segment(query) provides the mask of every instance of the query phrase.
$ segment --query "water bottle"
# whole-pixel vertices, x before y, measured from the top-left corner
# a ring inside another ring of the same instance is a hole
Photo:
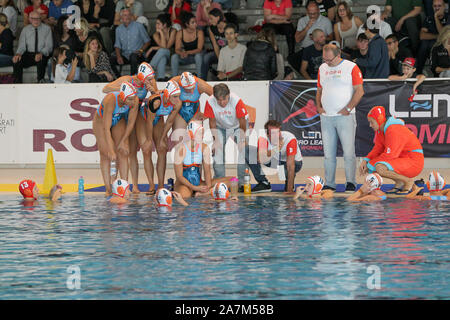
[[[231,196],[233,197],[237,197],[238,195],[238,187],[239,189],[238,182],[238,178],[234,177],[230,179],[231,183]]]
[[[112,180],[115,180],[117,172],[116,163],[115,161],[112,161],[110,167],[110,175]]]
[[[251,194],[251,190],[250,177],[248,167],[245,171],[244,180],[244,194],[248,194],[247,195]]]
[[[78,184],[78,193],[81,194],[79,195],[84,194],[84,179],[82,175],[79,179]]]
[[[174,180],[173,178],[169,178],[168,181],[168,186],[170,191],[174,191]]]

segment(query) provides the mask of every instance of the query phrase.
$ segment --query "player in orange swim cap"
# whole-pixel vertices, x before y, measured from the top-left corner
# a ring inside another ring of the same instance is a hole
[[[121,178],[128,179],[128,157],[130,153],[130,144],[129,139],[134,127],[138,112],[139,100],[137,96],[137,92],[133,85],[127,82],[122,83],[119,91],[107,94],[99,106],[93,118],[93,132],[96,138],[97,145],[100,155],[100,166],[106,190],[107,196],[112,194],[111,188],[110,167],[111,161],[118,161],[118,168]]]
[[[384,107],[380,106],[375,106],[370,111],[367,116],[370,126],[375,132],[375,144],[371,152],[362,160],[359,170],[361,175],[376,172],[382,177],[394,180],[395,184],[395,188],[385,193],[394,193],[398,195],[406,195],[410,193],[414,182],[413,178],[420,174],[424,166],[423,148],[416,136],[405,126],[403,121],[394,117],[387,118]]]
[[[19,191],[22,195],[24,199],[24,201],[34,201],[38,199],[39,197],[39,190],[36,183],[32,180],[27,179],[23,180],[19,183]]]

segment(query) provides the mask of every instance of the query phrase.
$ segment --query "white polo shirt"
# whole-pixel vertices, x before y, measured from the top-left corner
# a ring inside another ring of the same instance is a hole
[[[358,66],[353,62],[343,59],[339,65],[332,67],[325,63],[322,64],[319,68],[317,84],[318,88],[322,88],[321,104],[325,111],[325,116],[337,116],[339,111],[343,108],[346,107],[351,100],[354,92],[353,86],[359,85],[363,83],[363,80],[361,72]],[[355,112],[354,108],[351,113]]]
[[[208,118],[216,118],[217,128],[228,129],[235,129],[239,127],[239,118],[248,118],[248,113],[245,105],[242,100],[235,93],[230,93],[230,98],[228,103],[225,107],[221,107],[217,102],[216,98],[212,94],[208,99],[205,105],[204,116]]]
[[[279,154],[271,155],[276,159],[280,161],[287,162],[287,156],[294,155],[295,161],[302,161],[302,157],[301,153],[296,137],[291,132],[285,131],[281,131],[281,135],[283,140],[283,144],[279,150]],[[270,151],[274,149],[273,145],[269,141],[266,137],[260,137],[258,140],[258,149],[266,149]]]

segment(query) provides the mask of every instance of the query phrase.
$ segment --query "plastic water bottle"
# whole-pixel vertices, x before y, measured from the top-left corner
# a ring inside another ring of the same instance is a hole
[[[244,180],[244,194],[248,194],[247,195],[251,194],[251,190],[250,177],[248,167],[245,171]]]
[[[110,167],[110,174],[111,178],[115,180],[116,175],[117,173],[116,162],[114,161],[112,161]]]
[[[170,191],[174,191],[174,180],[173,178],[169,178],[168,181],[168,186]]]
[[[239,186],[238,185],[238,178],[234,177],[230,179],[231,183],[231,196],[236,197],[238,196],[238,190]]]
[[[79,195],[84,194],[84,180],[83,176],[81,176],[78,181],[78,193],[81,194]]]

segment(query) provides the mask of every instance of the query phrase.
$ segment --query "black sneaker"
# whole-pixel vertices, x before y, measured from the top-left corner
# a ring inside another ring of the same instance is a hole
[[[255,187],[251,189],[251,192],[254,193],[261,193],[270,192],[272,191],[271,186],[269,182],[259,182]]]
[[[336,190],[336,189],[332,187],[328,186],[325,186],[321,189],[324,190],[332,190],[334,193]]]
[[[356,186],[352,183],[346,183],[345,193],[352,193],[356,191]]]

